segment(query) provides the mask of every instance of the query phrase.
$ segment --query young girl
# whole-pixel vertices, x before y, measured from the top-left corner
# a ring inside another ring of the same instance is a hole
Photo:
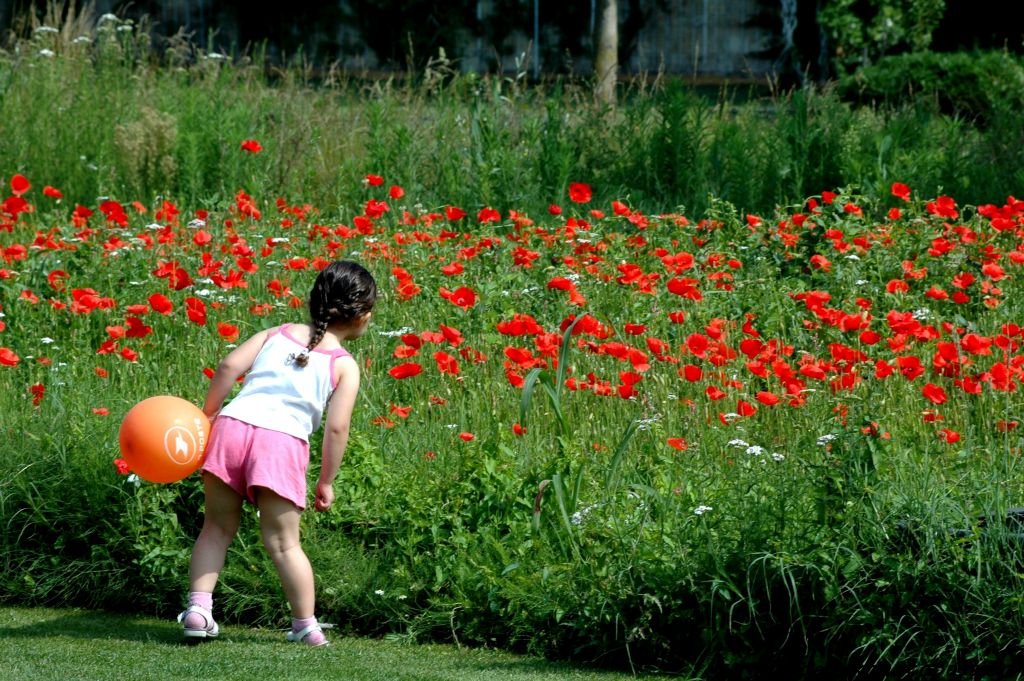
[[[185,640],[194,641],[217,637],[219,629],[212,615],[212,596],[228,548],[239,527],[243,502],[247,499],[258,507],[263,543],[278,572],[294,619],[286,639],[318,647],[328,643],[314,615],[314,578],[311,565],[300,544],[300,515],[307,502],[306,471],[309,461],[308,437],[318,429],[326,404],[326,419],[320,476],[316,487],[314,509],[321,512],[330,508],[334,498],[333,483],[341,463],[348,439],[350,419],[360,382],[359,366],[341,342],[359,337],[366,330],[377,295],[376,283],[368,271],[354,262],[337,261],[320,271],[308,299],[311,324],[288,324],[257,333],[229,353],[217,367],[205,400],[204,411],[214,422],[202,469],[205,492],[205,519],[191,558],[189,605],[177,620],[183,623]],[[241,374],[247,375],[238,396],[222,408],[225,399]]]

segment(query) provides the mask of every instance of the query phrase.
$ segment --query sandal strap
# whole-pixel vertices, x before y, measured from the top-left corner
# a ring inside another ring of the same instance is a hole
[[[293,641],[301,642],[306,636],[315,631],[323,632],[322,628],[319,623],[314,623],[296,632],[289,632],[289,638]]]
[[[178,615],[177,620],[180,624],[190,613],[196,613],[202,615],[206,620],[208,624],[214,622],[212,612],[208,609],[199,605],[194,604],[190,604],[186,609]]]

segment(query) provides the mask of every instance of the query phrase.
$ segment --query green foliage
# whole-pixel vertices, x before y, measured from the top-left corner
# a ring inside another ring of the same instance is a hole
[[[867,66],[888,55],[908,51],[917,54],[929,48],[933,31],[938,27],[945,10],[945,0],[834,0],[821,6],[818,17],[821,26],[828,36],[834,51],[834,61],[840,73],[848,73]]]
[[[1024,103],[1024,64],[1015,56],[1003,51],[943,53],[921,52],[884,57],[842,79],[840,89],[843,96],[860,102],[899,106],[905,104],[931,105],[944,114],[954,115],[988,124],[1002,117],[1016,114]]]

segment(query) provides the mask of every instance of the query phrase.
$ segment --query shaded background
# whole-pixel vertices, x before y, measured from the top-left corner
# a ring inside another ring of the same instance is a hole
[[[130,3],[99,0],[91,4],[97,15],[109,12],[134,19],[147,16],[156,42],[181,32],[203,49],[238,55],[260,49],[274,63],[301,55],[314,65],[336,64],[350,70],[385,72],[422,67],[442,50],[457,70],[483,72],[522,72],[534,77],[552,73],[589,75],[592,69],[593,37],[600,0],[557,2],[549,0],[454,0],[442,3],[419,0],[382,0],[377,2],[294,0],[287,2],[224,0],[137,0]],[[824,0],[618,0],[621,73],[661,72],[716,79],[758,79],[768,74],[789,78],[824,80],[830,76],[828,62],[832,50],[816,20]],[[989,0],[947,0],[942,22],[933,35],[932,51],[995,47],[1021,54],[1024,3]],[[6,31],[25,32],[23,18],[29,8],[45,9],[47,1],[0,0],[0,24]],[[878,10],[872,0],[858,0],[854,6],[858,15],[871,16]]]

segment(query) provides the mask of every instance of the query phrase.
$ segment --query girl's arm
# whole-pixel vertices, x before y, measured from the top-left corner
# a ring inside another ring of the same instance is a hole
[[[238,346],[222,359],[212,379],[204,402],[203,411],[208,418],[213,418],[219,411],[238,378],[250,369],[266,340],[271,330],[267,329],[257,333]]]
[[[350,355],[336,360],[335,368],[340,374],[328,410],[323,441],[321,473],[318,481],[314,508],[318,511],[324,511],[331,507],[334,497],[333,484],[343,459],[348,440],[352,413],[360,383],[360,371],[357,363]]]

